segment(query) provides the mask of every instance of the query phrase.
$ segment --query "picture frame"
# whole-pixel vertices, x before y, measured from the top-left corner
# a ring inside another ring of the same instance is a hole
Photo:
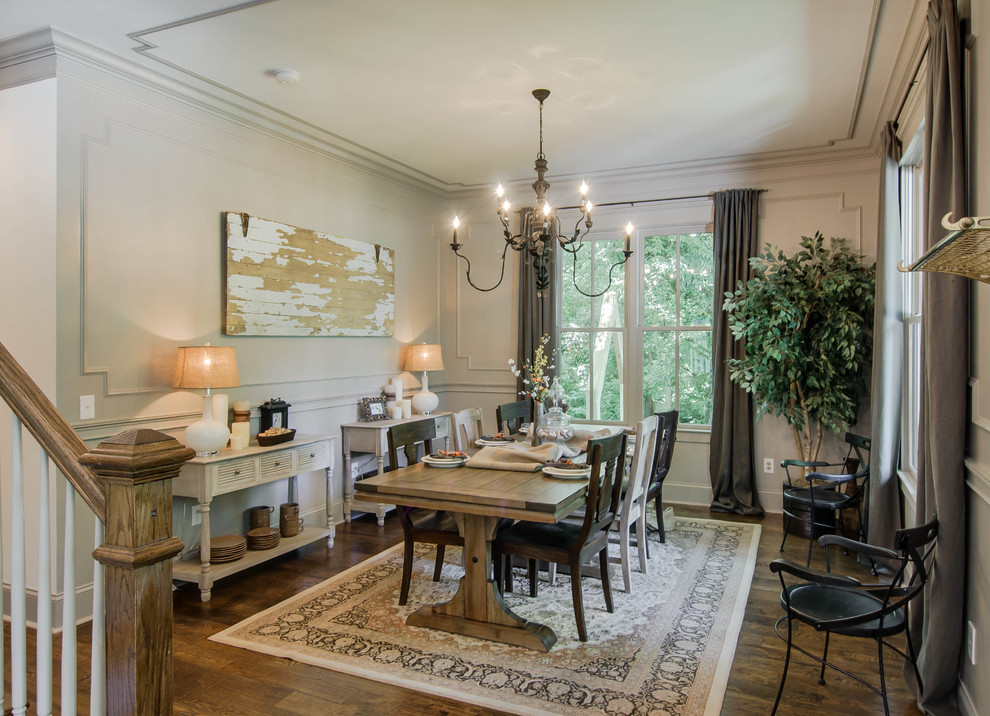
[[[364,422],[386,420],[390,418],[386,406],[386,398],[384,393],[377,396],[364,398],[359,403],[359,421]]]

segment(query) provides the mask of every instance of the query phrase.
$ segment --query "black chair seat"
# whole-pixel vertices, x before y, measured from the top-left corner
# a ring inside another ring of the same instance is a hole
[[[566,560],[566,553],[579,537],[582,527],[582,522],[575,521],[571,522],[563,521],[553,524],[545,524],[521,521],[500,531],[498,535],[499,540],[505,545],[512,545],[515,549],[508,549],[504,551],[520,554],[519,550],[528,547],[536,548],[541,550],[554,549],[560,550]]]
[[[858,498],[859,494],[850,495],[831,489],[794,487],[783,489],[784,498],[809,507],[814,506],[832,509],[838,509]]]
[[[443,532],[447,533],[452,532],[456,534],[458,531],[456,521],[451,513],[445,511],[427,510],[413,510],[410,516],[414,529],[418,531]]]
[[[792,616],[811,625],[818,623],[870,615],[879,612],[884,604],[884,600],[858,590],[812,584],[799,584],[787,588]],[[876,618],[847,627],[832,629],[833,633],[862,637],[890,636],[901,632],[905,625],[905,616],[903,611],[899,610],[884,615],[882,630],[880,619]],[[787,610],[787,599],[781,594],[781,606]]]

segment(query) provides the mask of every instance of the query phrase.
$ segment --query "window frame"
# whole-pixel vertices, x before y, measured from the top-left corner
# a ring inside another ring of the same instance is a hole
[[[645,241],[647,237],[712,233],[710,222],[705,221],[671,224],[644,221],[642,225],[637,224],[637,216],[629,217],[636,228],[631,239],[632,254],[624,267],[624,303],[623,326],[611,329],[592,327],[565,328],[562,323],[564,281],[571,281],[569,269],[565,275],[564,261],[556,259],[562,255],[570,269],[572,265],[570,257],[555,246],[555,289],[557,295],[555,320],[560,333],[592,333],[604,330],[613,330],[621,334],[621,344],[626,357],[623,363],[623,376],[622,414],[619,421],[574,418],[575,424],[632,425],[642,419],[643,400],[629,397],[643,395],[644,386],[642,364],[644,337],[647,332],[707,332],[712,335],[715,316],[713,297],[711,321],[707,326],[646,326],[644,293],[645,283]],[[587,241],[621,240],[623,236],[620,228],[601,230]],[[688,431],[710,434],[711,424],[681,424],[680,427]],[[676,372],[675,405],[680,405],[680,374]],[[679,303],[681,287],[681,279],[679,269],[675,289]],[[675,354],[675,371],[679,370],[680,356]],[[678,258],[680,255],[680,240],[678,240]],[[557,364],[562,361],[558,355]],[[594,248],[590,246],[583,251]]]

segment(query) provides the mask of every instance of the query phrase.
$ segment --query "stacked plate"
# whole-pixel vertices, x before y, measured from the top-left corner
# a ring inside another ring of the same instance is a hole
[[[271,549],[277,546],[280,540],[280,529],[272,527],[260,527],[249,531],[246,536],[247,548],[254,550],[262,550]]]
[[[246,553],[247,543],[245,538],[239,535],[223,535],[211,538],[211,555],[210,559],[211,563],[231,562],[241,558]]]
[[[476,445],[481,446],[501,446],[510,445],[516,442],[515,438],[511,436],[500,435],[481,435],[476,441]]]
[[[432,453],[423,457],[422,461],[427,464],[436,467],[458,467],[464,464],[468,458],[464,455],[453,455],[449,453],[440,452],[436,453]]]

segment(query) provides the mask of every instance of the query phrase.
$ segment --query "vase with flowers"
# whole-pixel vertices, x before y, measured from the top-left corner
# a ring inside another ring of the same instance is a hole
[[[544,404],[550,395],[553,371],[555,367],[547,354],[546,347],[550,339],[549,334],[543,334],[531,360],[527,360],[519,366],[513,358],[508,361],[510,370],[516,377],[521,379],[524,387],[519,394],[532,399],[534,403],[534,423],[531,429],[532,445],[539,444],[536,427],[540,422],[544,412]]]

